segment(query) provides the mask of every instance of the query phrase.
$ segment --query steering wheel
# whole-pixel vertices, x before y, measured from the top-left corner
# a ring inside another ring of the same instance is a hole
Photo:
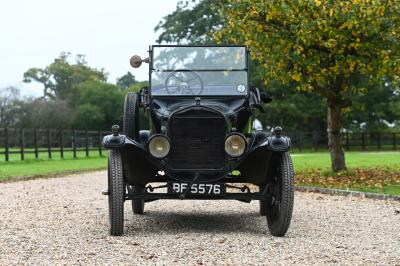
[[[176,70],[169,73],[165,81],[165,87],[168,94],[176,94],[178,93],[182,95],[199,95],[203,92],[204,86],[203,81],[199,75],[193,71],[187,70]]]

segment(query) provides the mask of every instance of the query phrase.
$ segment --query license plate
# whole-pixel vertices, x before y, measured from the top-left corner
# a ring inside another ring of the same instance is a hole
[[[217,183],[213,184],[201,183],[196,183],[191,185],[191,187],[187,193],[187,194],[194,195],[221,195],[225,194],[226,188],[223,184]],[[184,193],[188,188],[189,184],[187,183],[171,183],[171,184],[168,188],[168,193]]]

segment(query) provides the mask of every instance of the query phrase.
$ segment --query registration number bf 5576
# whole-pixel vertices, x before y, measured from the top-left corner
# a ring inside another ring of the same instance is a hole
[[[225,192],[225,186],[222,184],[214,183],[216,184],[198,183],[193,183],[191,187],[187,193],[187,194],[196,195],[223,195]],[[189,184],[187,183],[171,183],[171,184],[168,188],[168,193],[184,193],[188,188]]]

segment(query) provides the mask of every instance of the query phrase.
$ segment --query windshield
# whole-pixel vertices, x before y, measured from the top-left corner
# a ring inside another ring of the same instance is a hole
[[[153,46],[153,56],[152,61],[153,71],[151,74],[151,92],[153,96],[180,95],[186,96],[191,95],[247,95],[247,75],[246,52],[245,47],[187,47]]]

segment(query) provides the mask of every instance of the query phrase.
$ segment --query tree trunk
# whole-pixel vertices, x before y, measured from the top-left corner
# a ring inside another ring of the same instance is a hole
[[[327,105],[327,121],[328,143],[329,149],[331,157],[332,169],[335,172],[346,169],[344,151],[342,147],[340,131],[342,125],[341,122],[341,106],[337,104],[333,103],[328,100]]]

